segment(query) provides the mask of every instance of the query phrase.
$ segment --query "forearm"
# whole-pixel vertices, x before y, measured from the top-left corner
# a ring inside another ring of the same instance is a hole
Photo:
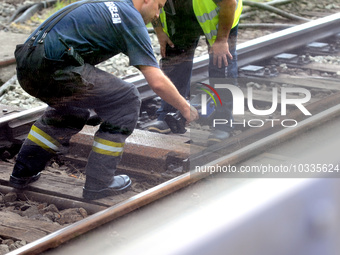
[[[170,47],[174,47],[173,43],[168,36],[163,30],[162,24],[161,23],[160,18],[152,20],[152,23],[160,45],[160,52],[162,57],[165,57],[166,55],[166,49],[167,43]]]
[[[190,108],[189,104],[185,99],[178,91],[168,77],[164,75],[164,74],[160,69],[152,67],[139,67],[145,77],[149,85],[157,95],[161,97],[165,101],[180,111],[185,118],[189,120],[188,117],[190,117]]]
[[[165,76],[163,78],[159,79],[157,79],[157,86],[153,86],[153,88],[154,92],[158,95],[165,101],[172,106],[180,111],[184,116],[188,116],[189,109],[188,107],[189,103],[186,101],[184,97],[180,95],[180,94],[176,88],[169,79]]]
[[[233,24],[234,20],[236,6],[237,4],[235,0],[215,0],[216,4],[220,7],[219,16],[219,21],[217,35],[216,41],[224,41],[228,40],[229,34]]]
[[[158,19],[155,19],[151,22],[153,27],[156,34],[156,35],[160,35],[158,34],[164,32],[163,29],[160,18],[156,18]]]

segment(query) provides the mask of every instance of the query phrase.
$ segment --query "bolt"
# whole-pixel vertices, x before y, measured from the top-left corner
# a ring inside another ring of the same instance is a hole
[[[175,165],[174,164],[170,164],[167,166],[167,170],[172,171],[175,169]]]
[[[264,75],[270,75],[271,73],[269,68],[265,68],[264,71]]]
[[[303,64],[304,62],[304,57],[303,56],[299,56],[298,59],[298,64]]]

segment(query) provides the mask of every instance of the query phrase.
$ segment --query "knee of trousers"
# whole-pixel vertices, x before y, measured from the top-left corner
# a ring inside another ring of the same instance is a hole
[[[57,109],[52,108],[48,108],[45,112],[44,116],[41,118],[41,122],[46,125],[55,127],[60,128],[69,128],[74,129],[81,130],[86,123],[90,115],[90,113],[87,109],[71,108],[62,108]]]
[[[124,124],[125,125],[130,129],[134,129],[136,126],[140,112],[141,105],[142,101],[138,90],[135,85],[134,87],[133,85],[133,94],[132,92],[128,101],[128,107],[124,107],[122,110],[123,115],[124,113],[123,121],[124,119],[126,120]]]
[[[141,101],[138,90],[134,87],[135,91],[130,94],[128,98],[125,98],[126,102],[122,105],[120,105],[119,110],[115,109],[112,113],[110,117],[106,118],[106,119],[101,125],[99,131],[114,134],[130,135],[133,131],[136,126],[138,119],[141,105]]]

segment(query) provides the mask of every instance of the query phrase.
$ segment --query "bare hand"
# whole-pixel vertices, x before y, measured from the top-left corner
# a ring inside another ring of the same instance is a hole
[[[166,46],[169,45],[172,49],[174,46],[174,45],[172,41],[170,39],[165,32],[161,32],[157,33],[158,40],[160,45],[160,51],[161,55],[163,58],[166,57]]]
[[[222,67],[222,63],[224,63],[225,66],[228,66],[228,62],[227,58],[228,56],[231,60],[233,58],[230,52],[229,51],[229,46],[227,41],[218,41],[216,40],[214,44],[212,46],[209,52],[213,54],[213,64],[215,65],[217,64],[219,69],[220,68]]]
[[[187,124],[188,124],[193,121],[197,120],[199,117],[199,115],[197,109],[192,106],[188,106],[190,107],[189,111],[184,112],[182,113],[183,117],[187,120],[186,123]]]

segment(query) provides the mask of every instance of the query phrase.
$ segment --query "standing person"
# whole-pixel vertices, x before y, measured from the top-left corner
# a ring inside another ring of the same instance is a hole
[[[209,78],[230,78],[230,83],[236,84],[236,79],[238,75],[236,47],[238,24],[242,9],[242,0],[168,0],[162,11],[159,19],[154,21],[153,25],[159,41],[162,58],[160,64],[162,69],[175,85],[181,94],[185,97],[189,96],[191,75],[193,64],[194,52],[197,46],[200,36],[204,34],[208,43],[209,59]],[[157,112],[159,120],[146,128],[150,131],[169,134],[170,130],[164,119],[168,112],[173,112],[174,108],[163,100],[160,108]],[[216,118],[227,119],[232,120],[232,95],[222,90],[220,94],[225,107],[217,109]],[[209,138],[210,143],[218,142],[229,137],[232,127],[223,125],[212,132]],[[214,83],[214,79],[210,79],[210,83]]]
[[[141,71],[152,89],[163,99],[178,109],[189,122],[199,117],[197,111],[188,104],[175,87],[159,68],[153,53],[149,36],[145,25],[155,18],[159,18],[159,11],[167,0],[119,0],[115,1],[85,0],[67,6],[45,21],[22,45],[18,45],[15,54],[17,62],[17,76],[21,86],[29,93],[45,102],[49,105],[42,117],[35,122],[18,155],[10,180],[11,187],[25,188],[28,184],[38,180],[42,171],[52,156],[65,150],[71,137],[82,129],[89,117],[89,109],[93,109],[102,120],[99,130],[95,133],[93,146],[86,167],[86,179],[83,191],[84,199],[95,199],[119,193],[130,186],[132,180],[126,175],[115,176],[116,167],[120,160],[126,138],[133,132],[138,118],[141,102],[139,93],[135,86],[93,66],[121,52],[128,56],[131,64]]]

